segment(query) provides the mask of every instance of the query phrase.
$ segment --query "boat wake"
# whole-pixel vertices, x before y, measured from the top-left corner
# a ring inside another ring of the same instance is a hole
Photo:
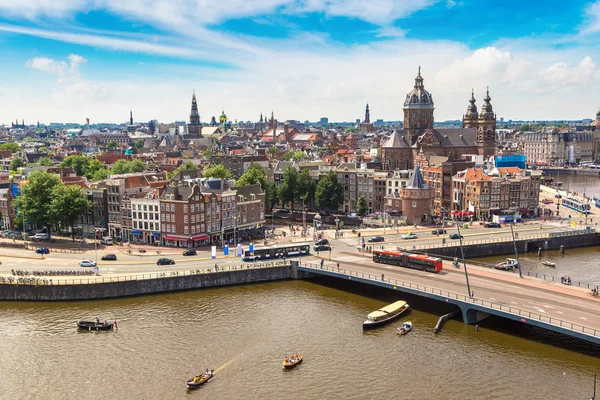
[[[216,373],[227,367],[243,355],[243,353],[240,353],[240,354],[236,356],[232,359],[219,367],[213,372]]]

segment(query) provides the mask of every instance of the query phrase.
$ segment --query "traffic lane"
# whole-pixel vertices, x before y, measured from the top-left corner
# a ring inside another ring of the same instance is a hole
[[[520,309],[590,327],[600,330],[600,315],[596,312],[599,303],[593,298],[586,299],[534,289],[501,281],[487,280],[473,275],[469,275],[471,290],[475,292],[476,298],[515,307]],[[435,274],[370,262],[361,260],[350,265],[346,262],[340,261],[341,268],[377,275],[384,273],[386,277],[429,286],[457,293],[466,294],[467,290],[464,275],[445,273]]]

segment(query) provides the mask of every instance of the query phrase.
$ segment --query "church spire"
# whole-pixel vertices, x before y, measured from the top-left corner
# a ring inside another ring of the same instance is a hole
[[[487,87],[486,96],[484,99],[484,103],[481,110],[480,117],[485,118],[494,119],[495,117],[491,103],[491,98],[489,94],[489,87]]]
[[[421,68],[419,65],[418,70],[418,74],[416,78],[415,79],[415,85],[414,87],[415,89],[424,87],[423,86],[423,79],[421,75]]]
[[[365,114],[365,118],[364,122],[366,123],[370,123],[370,116],[369,105],[367,102],[366,107]]]
[[[200,119],[196,98],[195,91],[193,91],[191,107],[190,118],[190,125],[200,125]]]
[[[130,110],[130,125],[133,125],[134,123],[132,114],[132,110]]]

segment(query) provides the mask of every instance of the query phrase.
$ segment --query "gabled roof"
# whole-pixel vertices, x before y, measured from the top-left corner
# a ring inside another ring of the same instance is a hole
[[[382,145],[382,148],[406,148],[410,147],[410,144],[406,136],[406,134],[402,135],[396,130],[394,130],[392,134],[388,140]]]
[[[419,166],[416,166],[413,173],[410,178],[406,185],[407,188],[418,189],[427,189],[428,187],[421,173]]]

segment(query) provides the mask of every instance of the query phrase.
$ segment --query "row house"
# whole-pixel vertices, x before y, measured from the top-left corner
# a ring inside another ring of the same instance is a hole
[[[344,191],[344,197],[342,205],[342,210],[346,213],[356,210],[357,201],[359,197],[357,194],[357,171],[356,164],[352,163],[341,163],[336,170],[338,180],[343,187]]]
[[[136,197],[131,199],[132,225],[132,234],[134,242],[149,244],[157,244],[161,242],[160,211],[160,194],[161,188],[152,188],[144,197]]]
[[[189,247],[209,243],[217,244],[228,243],[236,243],[241,238],[245,238],[254,233],[258,233],[265,224],[264,208],[265,196],[259,185],[252,185],[241,187],[230,187],[228,182],[224,180],[203,179],[189,182],[185,185],[167,187],[160,197],[160,225],[163,243],[171,246],[182,247]]]
[[[87,195],[88,199],[92,204],[92,208],[87,212],[81,215],[79,222],[75,228],[76,230],[75,235],[80,237],[93,238],[95,237],[95,231],[106,231],[108,226],[108,191],[106,187],[98,187],[85,190],[84,191]]]
[[[10,229],[14,229],[14,221],[16,217],[16,210],[14,206],[14,199],[10,187],[5,188],[0,188],[0,228],[3,230]]]

